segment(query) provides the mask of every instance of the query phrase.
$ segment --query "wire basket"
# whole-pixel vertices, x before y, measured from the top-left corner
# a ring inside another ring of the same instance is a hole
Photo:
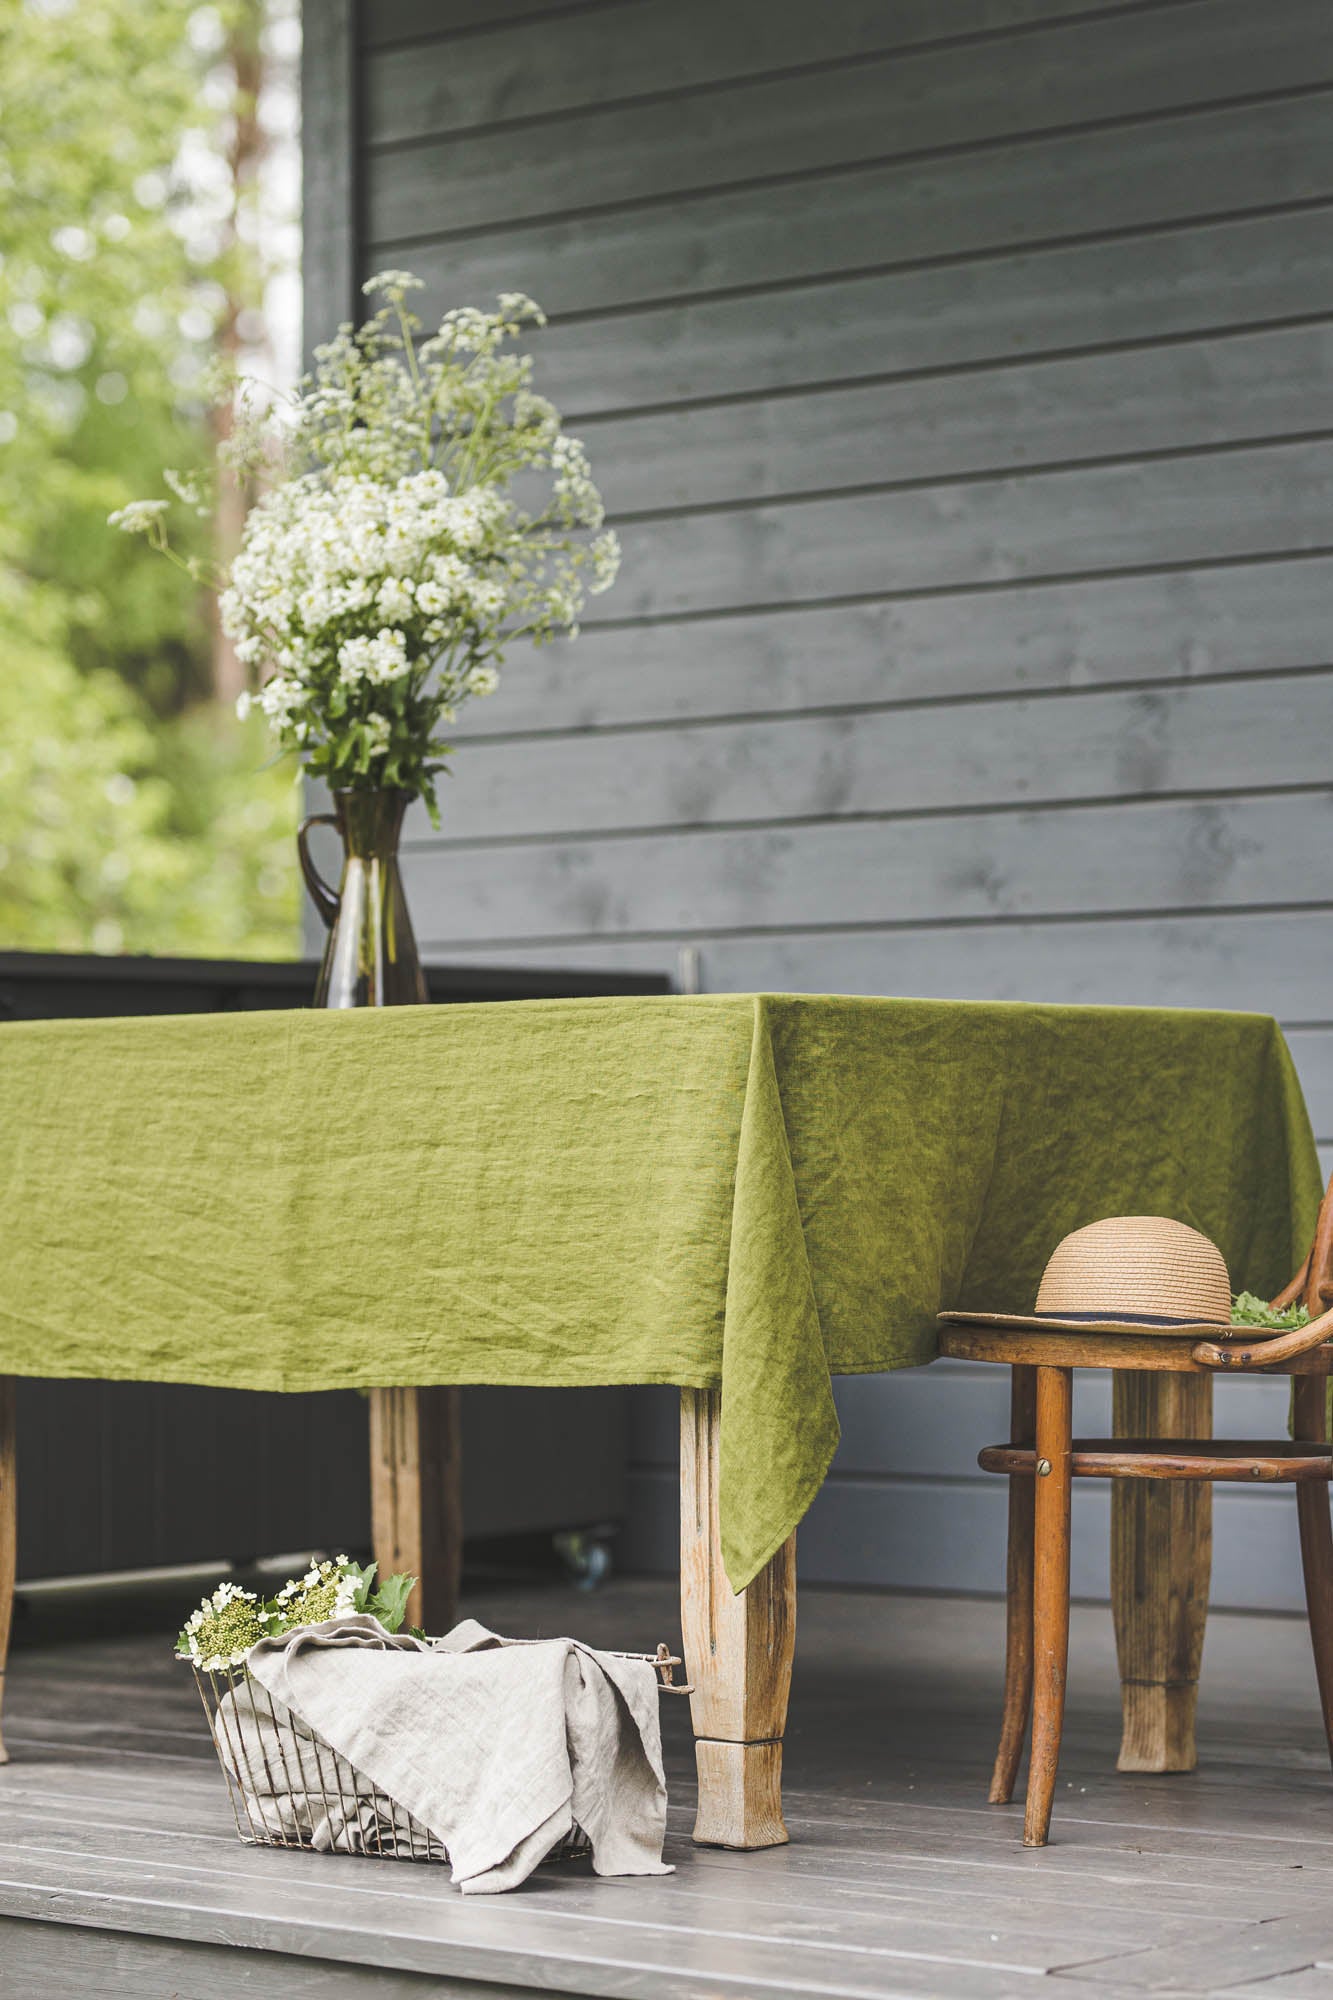
[[[448,1862],[443,1843],[300,1719],[273,1698],[245,1667],[208,1670],[193,1664],[193,1672],[226,1785],[239,1838],[244,1844],[356,1854],[426,1862]],[[612,1657],[647,1661],[656,1668],[662,1692],[689,1693],[672,1678],[681,1661],[662,1644],[655,1654],[619,1653]],[[576,1826],[549,1858],[559,1860],[580,1859],[590,1852],[586,1835]]]

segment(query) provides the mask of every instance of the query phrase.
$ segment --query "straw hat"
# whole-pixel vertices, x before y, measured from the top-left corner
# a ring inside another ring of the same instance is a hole
[[[1043,1331],[1060,1330],[1214,1336],[1232,1333],[1232,1293],[1225,1261],[1216,1246],[1197,1230],[1167,1217],[1125,1216],[1105,1219],[1073,1231],[1058,1244],[1043,1273],[1033,1314],[1025,1315],[954,1311],[939,1314],[942,1321]],[[1246,1327],[1246,1338],[1263,1337],[1259,1329]]]

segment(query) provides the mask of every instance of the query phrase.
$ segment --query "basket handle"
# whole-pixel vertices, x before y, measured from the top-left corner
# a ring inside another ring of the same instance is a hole
[[[657,1671],[659,1682],[659,1691],[674,1694],[689,1694],[695,1691],[692,1684],[675,1682],[673,1669],[682,1664],[680,1656],[673,1655],[666,1643],[662,1642],[653,1654],[611,1650],[610,1657],[645,1662],[654,1666]]]

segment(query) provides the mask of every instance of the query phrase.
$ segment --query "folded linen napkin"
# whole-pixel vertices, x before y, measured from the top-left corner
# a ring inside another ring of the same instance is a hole
[[[378,1820],[368,1795],[371,1786],[420,1823],[447,1853],[454,1880],[465,1893],[494,1893],[519,1885],[577,1826],[588,1836],[595,1872],[606,1875],[671,1873],[661,1859],[666,1803],[655,1670],[649,1663],[601,1653],[567,1638],[530,1642],[506,1641],[470,1619],[433,1644],[385,1632],[374,1618],[353,1614],[259,1643],[248,1655],[248,1672],[272,1699],[289,1730],[284,1759],[265,1708],[239,1683],[218,1729],[224,1753],[256,1816],[273,1831],[299,1835],[326,1849],[392,1851],[406,1842]],[[316,1738],[347,1761],[340,1784]]]

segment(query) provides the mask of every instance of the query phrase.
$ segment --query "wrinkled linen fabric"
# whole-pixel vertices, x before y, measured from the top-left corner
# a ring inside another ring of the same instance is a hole
[[[226,1775],[240,1800],[240,1811],[253,1833],[284,1844],[309,1844],[315,1851],[447,1859],[441,1843],[424,1829],[409,1825],[402,1809],[393,1807],[326,1745],[317,1740],[305,1723],[249,1678],[233,1673],[217,1706],[213,1735]]]
[[[287,1390],[448,1383],[559,1385],[666,1383],[723,1390],[720,1481],[723,1555],[732,1585],[741,1589],[791,1532],[822,1482],[838,1438],[831,1377],[929,1362],[940,1308],[1028,1311],[1050,1250],[1072,1228],[1117,1213],[1163,1213],[1201,1229],[1222,1247],[1234,1285],[1271,1295],[1307,1250],[1321,1189],[1310,1124],[1282,1033],[1269,1017],[1218,1012],[712,994],[15,1024],[0,1026],[0,1180],[5,1250],[0,1292],[0,1372],[117,1377]]]
[[[672,1872],[661,1860],[667,1813],[655,1670],[648,1662],[596,1651],[570,1639],[519,1642],[500,1638],[470,1619],[433,1644],[385,1632],[375,1619],[362,1615],[330,1620],[254,1647],[247,1668],[273,1707],[239,1679],[220,1705],[216,1734],[224,1761],[253,1818],[278,1837],[306,1839],[323,1851],[424,1853],[399,1816],[376,1807],[376,1792],[423,1828],[464,1893],[496,1893],[515,1888],[578,1828],[587,1839],[594,1869],[600,1875],[652,1875]]]

